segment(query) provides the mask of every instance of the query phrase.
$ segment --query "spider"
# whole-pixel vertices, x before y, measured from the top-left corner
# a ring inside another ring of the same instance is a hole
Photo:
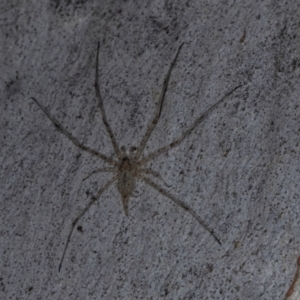
[[[99,85],[99,54],[100,44],[98,41],[95,72],[95,88],[98,104],[104,125],[109,136],[117,159],[111,158],[94,149],[84,145],[76,138],[58,121],[51,115],[45,107],[40,104],[36,98],[32,97],[32,99],[61,133],[67,137],[76,147],[94,156],[96,156],[110,166],[97,169],[90,173],[85,179],[99,172],[106,172],[113,173],[112,177],[98,192],[95,196],[93,196],[82,212],[73,220],[59,265],[59,271],[61,270],[62,264],[74,229],[79,220],[110,186],[117,180],[117,187],[121,197],[125,215],[128,216],[128,211],[129,199],[135,189],[136,179],[140,180],[145,183],[182,208],[192,215],[211,235],[221,246],[220,241],[214,233],[204,222],[190,206],[174,196],[151,179],[149,175],[164,182],[160,174],[144,166],[151,160],[167,152],[178,145],[191,133],[194,128],[205,120],[215,108],[221,104],[225,99],[241,86],[241,85],[234,88],[208,109],[198,118],[194,122],[182,135],[171,143],[143,157],[142,154],[152,132],[160,118],[163,104],[170,76],[180,51],[184,43],[180,45],[173,60],[170,65],[166,76],[163,83],[155,114],[146,131],[138,147],[133,147],[127,151],[125,147],[119,147],[113,132],[107,120]]]

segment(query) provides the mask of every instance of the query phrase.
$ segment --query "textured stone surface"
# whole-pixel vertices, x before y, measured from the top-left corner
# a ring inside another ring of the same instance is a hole
[[[1,65],[0,138],[1,147],[0,190],[0,254],[0,299],[283,299],[293,280],[300,250],[299,218],[300,208],[299,203],[300,61],[300,1],[281,2],[274,1],[150,1],[147,5],[138,1],[52,1],[44,4],[40,1],[9,1],[0,8],[0,58]],[[153,114],[164,77],[180,43],[185,42],[172,74],[161,117],[145,150],[146,154],[174,140],[204,111],[240,82],[244,85],[178,146],[148,165],[159,172],[170,186],[167,190],[194,208],[222,241],[222,247],[186,212],[145,184],[139,182],[129,205],[129,218],[125,217],[116,186],[111,187],[80,221],[81,230],[74,232],[60,273],[58,266],[72,221],[112,174],[101,174],[82,181],[89,172],[105,164],[78,149],[55,128],[30,98],[34,96],[81,141],[109,156],[113,156],[113,149],[99,114],[93,85],[95,68],[96,46],[100,40],[100,84],[109,121],[119,143],[128,147],[138,144]]]

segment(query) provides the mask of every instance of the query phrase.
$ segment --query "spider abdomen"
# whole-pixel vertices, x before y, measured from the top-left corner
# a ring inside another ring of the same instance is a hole
[[[117,183],[118,190],[122,198],[122,201],[124,210],[126,217],[128,214],[128,207],[129,199],[135,188],[135,178],[131,172],[126,170],[121,172],[120,172],[118,176],[118,185]]]

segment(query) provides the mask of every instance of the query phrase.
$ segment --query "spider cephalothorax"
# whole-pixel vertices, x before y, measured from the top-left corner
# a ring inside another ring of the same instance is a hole
[[[161,114],[164,99],[170,76],[180,50],[183,44],[180,45],[174,58],[169,68],[168,72],[164,81],[154,117],[148,126],[146,132],[141,141],[139,147],[133,147],[127,152],[124,146],[120,149],[113,133],[107,119],[103,105],[103,101],[100,90],[98,76],[98,68],[99,50],[100,44],[98,43],[96,63],[95,82],[95,89],[99,107],[103,122],[112,143],[116,157],[116,160],[109,157],[87,146],[80,142],[41,105],[36,99],[32,97],[35,102],[51,121],[60,132],[64,135],[78,148],[100,158],[104,162],[111,166],[97,169],[90,173],[84,180],[97,173],[102,172],[108,172],[113,173],[112,177],[98,192],[90,201],[85,208],[73,221],[59,265],[59,270],[61,269],[62,263],[73,231],[76,225],[81,218],[87,211],[114,182],[117,181],[117,187],[122,199],[123,208],[126,215],[128,215],[128,205],[129,199],[135,188],[136,179],[137,179],[147,184],[161,194],[190,213],[214,238],[220,245],[221,243],[214,233],[202,220],[190,206],[181,200],[176,198],[167,190],[161,187],[154,181],[150,177],[160,180],[166,184],[158,172],[144,166],[151,160],[156,157],[165,153],[180,144],[184,138],[188,136],[196,126],[200,124],[208,115],[241,85],[235,87],[222,98],[208,109],[199,117],[192,124],[181,136],[171,143],[155,151],[144,157],[142,157],[144,149],[155,126],[158,122]]]

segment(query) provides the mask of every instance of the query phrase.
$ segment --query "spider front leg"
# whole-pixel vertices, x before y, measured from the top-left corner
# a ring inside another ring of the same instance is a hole
[[[140,166],[144,165],[145,164],[152,159],[162,154],[179,145],[183,140],[186,137],[192,132],[195,127],[201,123],[209,116],[211,112],[217,108],[222,102],[236,90],[242,86],[243,85],[239,85],[226,94],[217,102],[208,109],[197,119],[194,122],[187,131],[184,132],[178,139],[174,141],[170,144],[159,149],[150,154],[144,158],[140,160],[139,165]]]
[[[101,114],[103,122],[108,133],[114,148],[114,150],[118,158],[120,159],[122,155],[117,142],[110,126],[107,120],[107,119],[103,104],[103,101],[99,85],[99,75],[98,71],[99,65],[99,56],[100,42],[98,42],[97,53],[96,61],[95,80],[95,86],[96,96],[98,100],[98,104]]]
[[[95,150],[84,145],[75,138],[71,133],[67,131],[68,130],[50,114],[45,107],[43,107],[34,97],[30,97],[39,107],[54,125],[57,129],[71,141],[74,145],[80,149],[100,158],[108,163],[112,165],[117,165],[115,161],[103,154]]]
[[[184,43],[182,43],[179,47],[175,56],[170,66],[167,74],[164,80],[162,88],[158,102],[156,112],[153,119],[148,127],[148,128],[142,140],[140,145],[137,150],[135,157],[136,157],[136,160],[139,160],[147,143],[150,136],[160,117],[162,109],[162,107],[165,95],[168,85],[170,76],[178,56],[180,50]]]
[[[142,175],[139,175],[139,178],[164,196],[168,198],[176,204],[187,211],[188,212],[195,218],[202,227],[206,229],[219,244],[222,245],[220,241],[216,236],[214,233],[204,222],[191,207],[182,201],[176,198],[167,191],[159,186],[154,182],[150,179]]]
[[[112,184],[117,178],[117,176],[115,176],[108,182],[107,182],[105,186],[99,190],[96,196],[92,197],[91,201],[88,204],[82,212],[76,217],[72,223],[71,229],[68,236],[66,244],[64,249],[63,254],[60,261],[59,267],[59,271],[60,271],[65,255],[65,254],[71,238],[71,236],[76,225],[81,218],[87,211],[99,198]]]

